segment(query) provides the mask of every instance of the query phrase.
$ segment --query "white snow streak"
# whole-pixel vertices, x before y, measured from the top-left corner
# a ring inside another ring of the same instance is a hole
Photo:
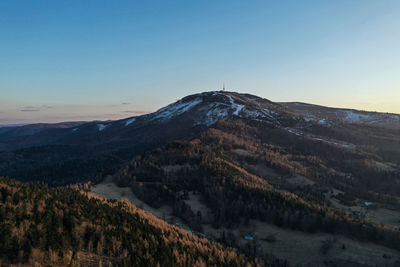
[[[291,133],[297,136],[303,136],[303,133],[297,131],[293,129],[287,128],[283,128],[290,133]]]
[[[99,131],[103,131],[108,125],[101,124],[97,124],[98,128]]]
[[[239,115],[239,113],[244,107],[244,105],[236,104],[233,99],[231,95],[226,95],[226,96],[229,100],[232,108],[234,109],[233,114],[235,115]]]
[[[125,126],[127,126],[133,123],[136,119],[137,118],[132,118],[130,119],[129,119],[125,122]]]

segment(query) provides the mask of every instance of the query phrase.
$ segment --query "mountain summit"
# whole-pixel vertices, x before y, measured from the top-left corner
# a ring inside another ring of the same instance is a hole
[[[259,97],[247,94],[242,94],[234,92],[220,91],[211,91],[192,95],[185,97],[178,101],[160,109],[153,113],[137,117],[135,122],[144,121],[148,123],[161,122],[166,122],[178,118],[187,122],[191,122],[195,125],[202,125],[209,126],[224,118],[231,118],[235,116],[242,117],[265,120],[265,121],[276,122],[278,117],[283,116],[288,114],[287,109],[281,105]],[[121,121],[127,126],[133,123],[133,118],[129,118]]]

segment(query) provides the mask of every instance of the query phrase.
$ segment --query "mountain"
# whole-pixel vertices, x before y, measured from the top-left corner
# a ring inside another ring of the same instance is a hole
[[[80,145],[87,142],[98,145],[100,144],[126,141],[131,142],[143,133],[157,136],[160,124],[166,129],[180,127],[172,133],[163,133],[165,134],[178,135],[182,130],[180,126],[184,124],[184,128],[191,128],[194,134],[198,128],[210,127],[221,119],[237,117],[273,124],[278,127],[294,126],[298,128],[310,126],[314,124],[334,127],[344,124],[352,124],[375,127],[380,127],[398,130],[400,126],[400,115],[394,114],[361,111],[326,107],[296,102],[290,103],[276,103],[253,95],[221,91],[216,92],[207,92],[188,96],[153,113],[116,121],[70,122],[51,124],[34,124],[15,127],[5,127],[0,130],[0,150],[8,150],[45,145]],[[137,136],[131,137],[137,133]]]
[[[223,92],[207,92],[188,96],[153,113],[115,121],[98,121],[87,123],[63,124],[38,124],[15,127],[0,136],[0,142],[7,143],[0,148],[9,150],[34,146],[55,144],[60,145],[80,145],[87,142],[97,145],[106,143],[131,142],[138,138],[142,139],[150,134],[152,139],[162,138],[158,134],[161,125],[163,135],[184,136],[191,133],[181,134],[190,127],[192,133],[210,126],[221,119],[236,116],[242,116],[261,119],[273,123],[280,119],[287,119],[287,111],[280,105],[254,96]],[[23,140],[10,138],[24,136]],[[164,132],[172,128],[174,132]],[[143,139],[136,142],[145,142]]]
[[[0,142],[7,144],[2,147],[4,152],[0,154],[0,174],[27,180],[38,179],[54,184],[63,184],[79,180],[92,179],[114,171],[134,156],[150,149],[155,148],[175,140],[186,140],[194,137],[221,119],[234,117],[243,114],[272,124],[291,119],[284,108],[267,100],[259,99],[255,102],[247,96],[234,93],[220,92],[209,92],[186,97],[154,113],[116,121],[85,123],[75,127],[45,129],[20,138],[0,137]],[[25,128],[15,128],[16,132]],[[82,169],[86,170],[83,174]]]
[[[54,184],[63,184],[81,180],[98,180],[102,177],[115,171],[135,156],[175,140],[189,140],[197,136],[222,120],[239,120],[278,131],[285,135],[289,133],[295,140],[314,140],[320,143],[351,149],[362,147],[375,150],[366,152],[382,157],[385,162],[388,158],[400,162],[400,147],[398,131],[374,125],[358,124],[343,122],[339,123],[335,120],[306,117],[293,108],[255,96],[231,92],[220,91],[218,92],[209,92],[188,96],[151,114],[114,121],[84,123],[67,127],[43,127],[29,126],[15,127],[12,132],[0,134],[1,149],[0,156],[0,174],[25,180],[39,179]]]
[[[398,115],[329,108],[296,103],[275,103],[253,95],[222,91],[190,95],[151,114],[114,121],[95,121],[67,127],[45,129],[8,143],[8,148],[0,152],[0,173],[24,181],[44,181],[53,186],[75,183],[86,183],[83,187],[100,196],[115,199],[127,199],[136,206],[154,214],[159,219],[183,228],[187,232],[237,249],[251,259],[303,266],[395,266],[400,263],[400,135],[395,123]],[[348,118],[358,116],[358,120]]]

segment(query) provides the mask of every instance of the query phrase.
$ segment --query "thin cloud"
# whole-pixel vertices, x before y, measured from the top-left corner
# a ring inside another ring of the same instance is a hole
[[[24,106],[26,107],[23,107],[19,110],[22,112],[36,112],[40,111],[40,108],[38,107],[28,106]]]
[[[52,106],[47,105],[44,105],[40,106],[24,106],[20,108],[20,111],[23,112],[34,112],[41,111],[43,109],[51,109],[54,107]]]
[[[129,102],[123,102],[122,105],[131,105],[131,103]]]
[[[37,112],[41,110],[39,109],[22,109],[19,111],[24,112]]]
[[[145,114],[149,113],[149,111],[139,110],[126,110],[121,112],[123,112],[124,113],[135,114],[142,115],[140,114]]]

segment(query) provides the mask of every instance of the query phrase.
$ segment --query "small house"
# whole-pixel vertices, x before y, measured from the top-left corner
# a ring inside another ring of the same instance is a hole
[[[245,241],[246,240],[250,240],[250,241],[254,240],[254,237],[250,235],[248,235],[244,236]]]

